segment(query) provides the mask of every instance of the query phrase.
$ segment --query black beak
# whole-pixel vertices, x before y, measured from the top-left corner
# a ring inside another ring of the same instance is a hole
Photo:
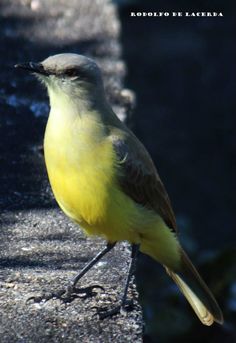
[[[42,64],[40,63],[29,62],[27,63],[17,64],[13,67],[18,68],[19,68],[27,70],[31,72],[40,74],[48,76],[49,74],[44,68]]]

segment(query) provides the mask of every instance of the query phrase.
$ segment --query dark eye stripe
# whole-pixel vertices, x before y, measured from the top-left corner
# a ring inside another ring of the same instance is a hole
[[[76,69],[72,68],[67,70],[64,72],[65,75],[70,77],[77,76],[78,75],[78,71]]]
[[[80,68],[78,68],[70,67],[70,68],[62,70],[56,70],[58,71],[52,70],[51,69],[50,74],[58,77],[67,78],[71,78],[75,77],[80,79],[81,80],[90,81],[88,80],[93,79],[93,76],[90,72],[89,74],[89,70],[84,70]]]

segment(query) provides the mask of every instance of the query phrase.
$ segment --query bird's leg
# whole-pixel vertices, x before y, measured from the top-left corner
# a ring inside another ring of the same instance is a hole
[[[127,295],[130,282],[133,274],[134,274],[137,257],[139,250],[139,245],[135,244],[132,245],[131,260],[129,265],[128,274],[126,280],[123,294],[119,305],[115,307],[110,310],[107,310],[107,308],[97,308],[97,312],[99,316],[100,320],[114,315],[120,313],[121,310],[126,310],[127,308]]]
[[[133,275],[135,271],[137,257],[139,250],[139,245],[135,244],[133,244],[132,247],[131,256],[131,260],[129,266],[128,273],[126,281],[123,295],[121,301],[121,308],[123,308],[125,309],[127,299],[127,295],[130,282]]]
[[[75,286],[80,279],[98,262],[102,257],[112,249],[113,249],[116,243],[108,243],[106,247],[101,251],[78,273],[78,275],[72,279],[70,287],[75,288]]]
[[[64,302],[71,302],[75,297],[79,297],[79,293],[81,298],[82,297],[87,297],[92,296],[95,294],[93,291],[94,288],[98,288],[103,289],[100,285],[95,285],[83,288],[77,288],[75,287],[77,283],[95,264],[107,253],[114,247],[116,243],[108,243],[106,247],[95,256],[70,282],[66,289],[58,290],[60,291],[45,294],[40,296],[27,298],[27,301],[32,300],[38,303],[42,301],[47,301],[53,298],[57,298],[63,301]]]

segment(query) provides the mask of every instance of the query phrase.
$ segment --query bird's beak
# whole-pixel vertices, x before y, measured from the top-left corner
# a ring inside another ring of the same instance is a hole
[[[15,68],[19,68],[27,70],[31,72],[48,76],[49,75],[48,71],[46,71],[41,63],[28,62],[28,63],[17,64],[16,63]]]

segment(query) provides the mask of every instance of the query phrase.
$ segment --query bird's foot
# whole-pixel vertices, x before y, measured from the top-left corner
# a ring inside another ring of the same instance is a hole
[[[82,298],[84,299],[92,297],[96,295],[98,293],[94,290],[96,289],[100,289],[104,291],[103,287],[99,285],[94,285],[82,288],[78,288],[74,286],[69,286],[65,289],[61,289],[55,292],[46,292],[38,296],[33,296],[27,299],[27,302],[32,301],[35,303],[46,302],[52,299],[58,299],[62,301],[64,303],[71,303],[74,299],[78,298]]]
[[[126,300],[125,304],[121,304],[114,307],[110,309],[109,310],[107,306],[105,307],[92,307],[96,309],[96,311],[97,311],[95,315],[98,315],[101,320],[105,319],[106,318],[114,316],[112,315],[120,314],[124,314],[133,310],[134,308],[134,304],[133,300]]]

